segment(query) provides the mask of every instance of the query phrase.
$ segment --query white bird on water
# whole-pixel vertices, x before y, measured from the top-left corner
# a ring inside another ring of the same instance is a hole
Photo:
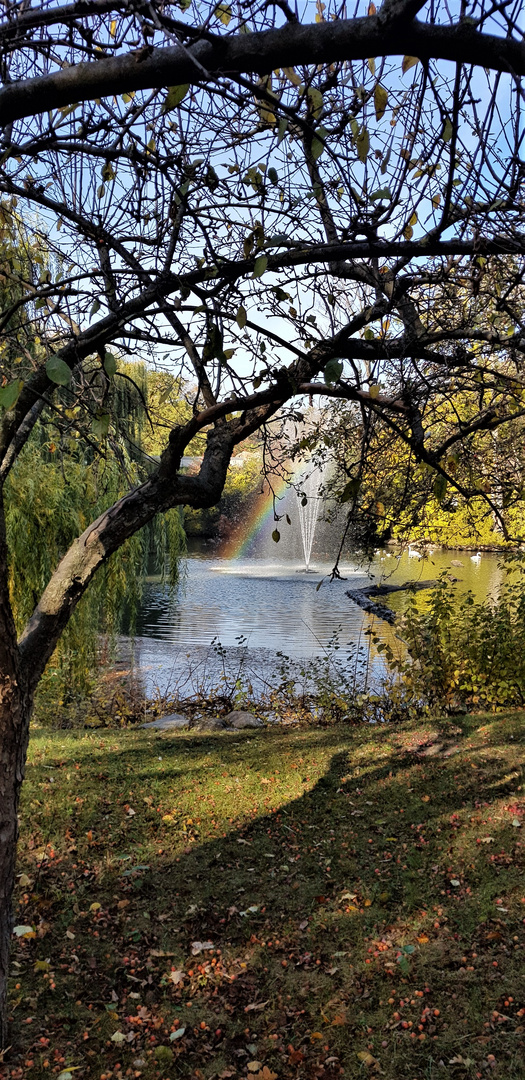
[[[408,547],[408,557],[411,558],[416,558],[420,559],[422,556],[420,552],[414,548],[412,548],[410,544]]]
[[[471,561],[475,563],[475,564],[479,564],[481,561],[481,552],[478,551],[476,554],[471,556]]]

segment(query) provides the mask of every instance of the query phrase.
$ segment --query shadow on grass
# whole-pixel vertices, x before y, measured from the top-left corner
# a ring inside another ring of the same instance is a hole
[[[17,978],[23,993],[15,1014],[16,1041],[27,1046],[26,1013],[36,1014],[41,1030],[78,1052],[87,1029],[83,1058],[86,1075],[98,1078],[101,1053],[110,1071],[139,1059],[141,1076],[247,1076],[247,1063],[256,1060],[279,1077],[360,1076],[369,1071],[424,1080],[481,1069],[509,1080],[522,1076],[523,1038],[520,964],[523,960],[522,852],[519,826],[523,805],[518,744],[522,721],[464,721],[464,734],[449,741],[450,756],[423,757],[416,751],[437,736],[428,726],[377,729],[273,730],[254,735],[146,736],[140,732],[82,737],[46,736],[56,771],[50,813],[39,838],[53,846],[54,857],[42,862],[23,919],[44,925],[43,937],[19,942]],[[45,953],[56,989],[38,984],[36,1000],[24,988]],[[42,764],[33,766],[32,787],[52,787]],[[27,873],[34,873],[35,858],[27,852]],[[116,1032],[132,1041],[112,1041]]]

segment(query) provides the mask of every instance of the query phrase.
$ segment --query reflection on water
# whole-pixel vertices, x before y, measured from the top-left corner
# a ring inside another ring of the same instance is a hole
[[[299,562],[289,559],[250,558],[227,560],[200,554],[186,558],[180,586],[174,591],[163,585],[159,578],[148,577],[137,622],[134,653],[137,664],[144,670],[147,691],[174,689],[176,683],[185,685],[187,691],[203,679],[214,682],[227,670],[231,679],[242,661],[244,677],[249,674],[251,681],[274,680],[277,653],[284,653],[300,667],[300,661],[325,655],[336,631],[341,648],[338,655],[346,665],[352,665],[356,647],[368,648],[370,627],[395,640],[392,630],[365,613],[346,597],[346,590],[382,580],[397,584],[410,580],[432,580],[445,568],[480,599],[495,589],[500,578],[497,555],[484,554],[477,562],[468,553],[436,552],[424,561],[407,552],[400,556],[386,551],[378,553],[372,563],[347,562],[339,567],[344,580],[328,581],[331,563],[318,558],[312,565],[312,572],[306,574]],[[373,650],[369,658],[372,674],[378,677],[383,663]],[[391,604],[397,611],[403,607],[404,594],[393,595]],[[217,654],[216,641],[220,642],[224,652]]]

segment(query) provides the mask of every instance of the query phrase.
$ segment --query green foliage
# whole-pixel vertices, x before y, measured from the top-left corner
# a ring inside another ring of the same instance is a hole
[[[91,433],[100,441],[99,447],[78,437],[85,419],[68,391],[64,390],[51,417],[45,413],[8,477],[5,496],[10,575],[10,594],[17,627],[21,631],[60,560],[74,539],[102,512],[147,475],[148,459],[141,446],[146,417],[149,372],[144,365],[118,365],[127,378],[116,378],[109,392],[104,387],[110,412],[98,415],[91,421]],[[178,577],[178,558],[185,545],[181,513],[177,508],[155,518],[151,524],[128,540],[105,564],[78,605],[49,664],[40,693],[45,700],[68,701],[93,689],[101,634],[113,641],[125,613],[127,623],[133,627],[146,567],[153,554],[157,568],[173,585]],[[94,361],[94,374],[102,365]]]
[[[441,708],[466,706],[489,707],[523,705],[525,698],[525,568],[520,564],[510,564],[497,595],[477,603],[472,592],[461,593],[443,574],[434,588],[427,595],[423,605],[414,593],[408,600],[399,628],[408,650],[408,657],[395,656],[390,645],[379,645],[392,669],[401,677],[403,689],[409,698]]]

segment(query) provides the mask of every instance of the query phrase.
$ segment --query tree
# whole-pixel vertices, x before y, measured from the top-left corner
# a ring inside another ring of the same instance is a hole
[[[8,6],[0,31],[2,56],[0,189],[3,216],[20,215],[29,234],[44,237],[49,261],[40,267],[30,251],[24,261],[6,244],[0,269],[9,299],[0,324],[2,356],[0,482],[3,487],[41,414],[67,386],[85,417],[80,429],[103,441],[110,422],[103,392],[96,410],[90,385],[109,386],[116,377],[115,353],[165,365],[195,385],[189,418],[172,426],[159,459],[145,480],[103,511],[63,553],[18,640],[9,599],[5,524],[0,503],[0,1005],[3,1031],[19,796],[35,688],[63,630],[96,573],[129,538],[158,515],[176,506],[211,507],[220,497],[233,449],[245,438],[278,422],[288,407],[297,417],[301,397],[327,395],[356,403],[366,427],[375,417],[439,477],[467,497],[478,495],[505,521],[505,509],[483,485],[455,477],[446,462],[471,433],[491,433],[523,413],[523,232],[522,86],[525,56],[517,2],[386,0],[351,19],[333,0],[306,4],[303,21],[286,0],[244,5],[118,0],[82,0],[82,4]],[[441,442],[426,430],[431,400],[449,396],[458,386],[473,405],[467,422],[458,417]],[[190,477],[179,470],[185,447],[200,433],[206,441],[200,471]],[[499,293],[483,327],[472,318],[488,281],[499,279]]]

